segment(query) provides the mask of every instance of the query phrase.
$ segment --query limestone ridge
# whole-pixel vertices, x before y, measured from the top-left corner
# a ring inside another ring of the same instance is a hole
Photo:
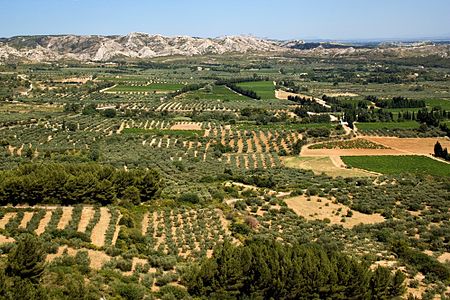
[[[299,40],[280,41],[264,39],[248,36],[228,36],[216,38],[202,38],[186,36],[167,37],[160,35],[152,35],[144,33],[131,33],[125,36],[71,35],[18,36],[10,38],[0,38],[0,62],[28,61],[33,62],[58,61],[62,60],[93,61],[105,62],[117,59],[145,59],[171,55],[188,56],[212,54],[251,53],[281,53],[286,52],[308,56],[356,56],[360,55],[375,56],[391,56],[400,57],[436,55],[448,59],[450,52],[449,43],[445,42],[435,43],[431,42],[397,43],[347,43],[325,42],[306,42]]]

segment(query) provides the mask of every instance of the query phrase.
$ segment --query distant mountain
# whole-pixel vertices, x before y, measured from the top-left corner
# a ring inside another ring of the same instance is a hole
[[[69,35],[20,36],[0,39],[0,61],[54,61],[67,60],[90,61],[109,61],[120,58],[129,59],[145,59],[157,57],[174,55],[187,56],[213,54],[268,52],[281,52],[299,53],[303,55],[336,56],[348,56],[369,53],[398,56],[416,56],[438,55],[442,57],[450,57],[449,44],[428,42],[420,43],[348,43],[326,42],[305,42],[300,40],[278,41],[263,39],[247,36],[229,36],[217,38],[201,38],[185,36],[168,37],[143,33],[131,33],[124,36],[103,36],[91,35],[87,36]]]

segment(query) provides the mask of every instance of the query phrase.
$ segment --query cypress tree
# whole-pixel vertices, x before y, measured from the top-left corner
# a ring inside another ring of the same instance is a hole
[[[435,157],[442,157],[443,153],[443,150],[441,144],[437,141],[434,147],[434,153]]]

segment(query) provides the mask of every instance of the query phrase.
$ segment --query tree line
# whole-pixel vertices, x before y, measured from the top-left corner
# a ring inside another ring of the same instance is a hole
[[[390,299],[401,296],[405,291],[404,283],[405,275],[399,271],[393,273],[387,268],[379,267],[372,271],[368,265],[337,251],[325,249],[317,244],[297,244],[290,246],[275,241],[262,239],[247,241],[243,246],[234,246],[229,243],[215,249],[212,257],[204,259],[199,265],[195,265],[186,270],[182,277],[182,282],[192,296],[219,299],[384,299]]]
[[[392,99],[384,100],[379,99],[375,97],[374,101],[373,101],[377,107],[384,108],[422,108],[426,107],[425,101],[421,100],[413,100],[402,96],[397,96],[399,97],[393,97]]]
[[[15,204],[53,204],[72,205],[80,203],[106,205],[114,203],[118,199],[138,204],[142,201],[152,200],[158,193],[162,183],[160,176],[156,171],[139,169],[127,171],[123,170],[118,170],[112,167],[93,163],[87,164],[26,164],[12,170],[0,171],[0,205]]]

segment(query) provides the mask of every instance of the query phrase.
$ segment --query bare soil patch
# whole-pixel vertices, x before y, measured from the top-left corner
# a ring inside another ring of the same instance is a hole
[[[10,237],[7,237],[3,235],[0,235],[0,244],[8,243],[12,243],[15,242],[15,239]]]
[[[5,229],[6,223],[7,225],[9,221],[17,215],[17,213],[13,212],[9,213],[6,213],[2,219],[0,219],[0,229]]]
[[[328,156],[300,157],[283,157],[282,161],[286,167],[303,169],[312,171],[316,174],[320,174],[324,173],[330,176],[335,177],[339,176],[346,177],[359,177],[376,176],[377,174],[363,170],[355,168],[349,169],[345,168],[345,165],[338,155],[330,155]]]
[[[289,208],[293,209],[295,213],[309,220],[320,220],[329,219],[331,224],[339,224],[347,228],[351,228],[359,224],[371,224],[380,223],[386,220],[379,214],[374,214],[370,215],[361,213],[356,211],[352,211],[353,213],[352,217],[345,217],[350,208],[340,203],[334,203],[329,199],[313,196],[312,196],[310,202],[306,196],[299,196],[294,198],[284,199]],[[344,218],[346,222],[341,222]]]
[[[36,234],[39,235],[40,235],[45,232],[45,230],[48,224],[51,219],[52,213],[53,213],[52,210],[47,210],[44,216],[41,220],[38,226],[38,227],[35,231]]]
[[[46,260],[49,262],[53,261],[56,257],[61,257],[66,249],[67,249],[67,254],[70,256],[75,256],[78,251],[87,251],[90,259],[90,267],[96,270],[102,269],[100,268],[112,258],[105,253],[101,251],[86,249],[83,248],[78,250],[67,246],[60,246],[56,254],[48,254]]]
[[[347,92],[326,92],[325,95],[327,95],[329,97],[358,97],[359,95],[355,93]]]
[[[100,207],[100,217],[99,221],[94,227],[92,231],[91,239],[92,243],[93,244],[99,247],[100,247],[104,246],[105,242],[105,234],[108,228],[110,222],[111,216],[110,212],[109,212],[108,208],[104,207]]]
[[[33,216],[34,212],[24,212],[24,215],[20,223],[19,228],[25,229],[27,226],[27,225]]]
[[[115,230],[112,240],[111,244],[114,245],[115,245],[116,241],[117,241],[120,229],[120,226],[118,225],[121,219],[122,215],[119,215],[118,219],[117,217],[117,221],[115,225]]]
[[[202,128],[202,124],[200,123],[178,123],[180,124],[176,124],[170,127],[171,130],[201,130]]]
[[[56,228],[62,230],[68,225],[72,218],[73,207],[64,207],[62,208],[63,212]]]
[[[83,207],[81,216],[80,221],[78,225],[78,232],[85,232],[88,225],[90,221],[93,218],[95,211],[93,207],[84,206],[86,207]]]
[[[142,222],[142,229],[141,227],[142,236],[145,236],[146,234],[149,222],[149,214],[147,213],[145,214],[144,214]]]
[[[447,253],[444,253],[438,257],[438,260],[442,263],[450,262],[450,254],[449,252],[445,252]]]

